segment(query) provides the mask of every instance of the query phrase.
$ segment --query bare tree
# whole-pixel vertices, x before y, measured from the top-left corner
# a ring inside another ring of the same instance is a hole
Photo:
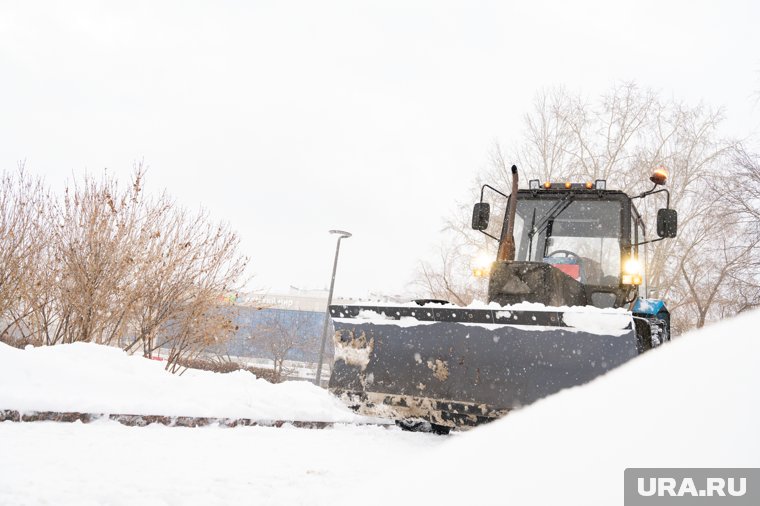
[[[756,154],[748,152],[744,146],[738,146],[734,153],[734,157],[731,171],[727,174],[732,184],[730,191],[726,191],[726,198],[733,206],[736,214],[741,216],[743,222],[760,228],[760,157]]]
[[[110,344],[127,331],[128,320],[136,294],[132,288],[139,245],[135,239],[135,233],[139,228],[142,217],[141,193],[142,171],[138,171],[128,188],[122,188],[112,176],[105,175],[99,180],[86,176],[82,182],[75,181],[65,189],[64,197],[54,210],[53,225],[50,237],[54,258],[59,268],[57,283],[53,287],[59,311],[59,334],[63,342],[83,341]]]
[[[285,361],[293,352],[298,351],[313,354],[317,352],[318,341],[312,333],[317,326],[314,314],[300,311],[270,309],[250,330],[251,337],[267,351],[268,358],[272,359],[274,371],[273,382],[280,382],[288,372],[285,367]]]
[[[713,219],[702,220],[692,225],[691,229],[697,229],[695,236],[691,237],[689,248],[680,257],[678,278],[671,289],[671,295],[675,303],[673,309],[683,309],[673,324],[687,328],[693,325],[698,328],[704,326],[711,314],[717,318],[740,312],[741,308],[736,308],[736,298],[750,285],[746,282],[758,273],[757,266],[752,264],[752,254],[757,249],[760,238],[757,234],[746,234],[744,225],[733,216],[715,207]]]
[[[207,347],[230,338],[234,330],[234,310],[223,302],[224,294],[238,290],[247,259],[239,253],[239,238],[227,225],[213,223],[205,210],[191,213],[180,207],[165,194],[153,199],[143,195],[145,168],[138,164],[126,187],[107,174],[98,179],[88,176],[67,186],[61,200],[50,199],[39,182],[28,177],[22,169],[15,175],[4,174],[0,200],[0,237],[3,242],[0,254],[0,314],[4,326],[3,335],[13,335],[42,344],[54,344],[81,341],[123,346],[129,351],[140,350],[147,357],[160,347],[170,350],[167,368],[176,373],[181,361],[191,358]]]
[[[198,309],[210,319],[216,320],[216,313],[209,309],[220,304],[221,296],[231,290],[235,290],[248,260],[238,254],[239,242],[237,235],[224,225],[213,225],[204,210],[193,214],[179,208],[164,195],[159,200],[149,206],[149,212],[139,233],[141,248],[137,261],[139,276],[134,279],[135,298],[132,317],[135,330],[134,340],[127,349],[139,342],[146,357],[159,347],[168,347],[186,351],[192,340],[185,340],[181,346],[176,346],[174,332],[166,332],[167,326],[181,314],[195,315]],[[177,359],[182,358],[182,353],[175,354]]]
[[[469,262],[461,260],[477,255],[470,244],[466,243],[457,244],[454,240],[440,244],[435,261],[423,261],[419,264],[417,277],[413,280],[413,285],[420,291],[433,299],[448,300],[459,305],[466,305],[484,294],[484,280],[472,276]]]
[[[218,306],[218,300],[216,296],[213,301],[200,296],[194,299],[182,312],[175,314],[176,319],[166,325],[162,333],[169,350],[166,369],[172,372],[183,371],[182,364],[195,359],[203,350],[213,350],[218,348],[220,344],[230,340],[236,329],[231,314]]]
[[[44,238],[43,232],[46,215],[47,193],[41,181],[28,175],[22,163],[14,173],[3,172],[1,176],[0,197],[0,340],[11,341],[15,339],[28,340],[32,335],[22,321],[35,311],[35,306],[31,304],[27,294],[35,285],[35,273],[39,265]]]

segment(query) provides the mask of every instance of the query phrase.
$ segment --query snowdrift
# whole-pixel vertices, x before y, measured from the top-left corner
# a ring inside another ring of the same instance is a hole
[[[189,369],[181,377],[165,372],[163,363],[136,356],[131,356],[116,348],[85,343],[79,343],[21,350],[0,343],[0,408],[22,411],[75,411],[79,412],[237,418],[249,418],[265,420],[282,420],[347,422],[361,419],[324,390],[306,382],[291,382],[272,384],[245,371],[223,374]]]
[[[395,486],[369,498],[369,504],[407,503],[410,497],[422,497],[429,504],[558,504],[603,505],[623,503],[623,471],[629,467],[760,467],[760,321],[760,312],[752,312],[691,333],[638,358],[584,386],[572,388],[538,402],[489,425],[451,438],[451,442],[418,457],[406,467],[377,478]]]

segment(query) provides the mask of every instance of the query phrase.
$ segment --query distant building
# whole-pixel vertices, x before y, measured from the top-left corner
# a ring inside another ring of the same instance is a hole
[[[263,358],[272,360],[275,355],[283,354],[287,360],[306,362],[317,362],[325,316],[323,312],[282,309],[272,307],[260,309],[254,306],[238,306],[236,310],[235,323],[237,330],[234,336],[227,344],[228,354],[240,357]],[[332,340],[328,337],[325,350],[332,356]],[[332,329],[327,329],[331,336]]]
[[[313,363],[317,362],[322,335],[328,294],[327,290],[303,290],[293,287],[287,292],[272,292],[261,295],[257,294],[238,294],[225,298],[225,302],[235,306],[235,324],[238,330],[227,346],[227,351],[230,356],[273,359],[274,355],[284,353],[287,360]],[[329,327],[325,351],[327,357],[332,357],[332,326]],[[350,300],[333,297],[333,303],[349,303]]]
[[[226,344],[226,353],[241,360],[250,359],[264,359],[273,360],[275,355],[284,356],[286,360],[294,362],[317,363],[321,342],[328,294],[328,290],[305,290],[292,287],[288,292],[271,292],[264,294],[235,294],[224,297],[224,302],[234,307],[234,319],[237,330],[235,336]],[[397,302],[401,300],[394,297],[371,296],[362,298],[345,298],[333,296],[333,304],[365,303],[387,301]],[[330,324],[325,349],[326,360],[329,365],[333,352],[332,336],[334,331]]]

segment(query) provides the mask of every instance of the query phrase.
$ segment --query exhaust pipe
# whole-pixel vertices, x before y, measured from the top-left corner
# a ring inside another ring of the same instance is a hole
[[[507,261],[514,261],[515,257],[514,222],[515,221],[518,185],[518,173],[516,165],[512,165],[511,169],[512,179],[512,190],[507,211],[507,229],[503,231],[496,260],[502,262]]]

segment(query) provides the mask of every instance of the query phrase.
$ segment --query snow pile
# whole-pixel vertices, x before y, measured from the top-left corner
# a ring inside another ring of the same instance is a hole
[[[594,306],[548,306],[544,304],[535,302],[521,302],[513,304],[501,305],[495,302],[487,303],[475,300],[465,308],[469,309],[512,310],[512,311],[561,312],[570,311],[574,313],[601,314],[629,314],[630,312],[624,308],[598,308]]]
[[[623,471],[630,467],[760,467],[760,339],[756,330],[760,325],[760,312],[753,312],[692,333],[632,361],[586,385],[564,391],[536,403],[497,422],[455,437],[447,444],[415,460],[413,464],[378,477],[378,482],[395,483],[394,487],[371,497],[368,504],[400,504],[412,497],[423,497],[427,504],[575,504],[582,505],[623,504]]]
[[[562,318],[565,324],[574,329],[598,335],[609,335],[618,336],[626,334],[633,326],[632,318],[629,313],[609,312],[600,312],[593,314],[583,312],[565,311]]]
[[[360,418],[324,390],[306,382],[291,382],[272,384],[244,370],[222,374],[189,369],[181,377],[165,372],[163,363],[127,354],[116,348],[85,343],[79,343],[21,350],[0,343],[0,408],[24,411],[75,411],[79,412],[244,418],[271,420],[353,421]]]

